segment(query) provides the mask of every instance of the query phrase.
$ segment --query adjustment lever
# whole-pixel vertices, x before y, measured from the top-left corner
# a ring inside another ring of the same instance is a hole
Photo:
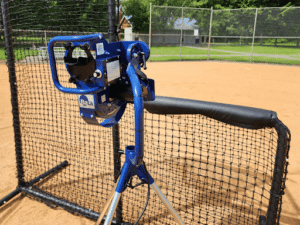
[[[90,47],[88,43],[84,43],[83,45],[81,44],[78,46],[83,50],[89,50]]]
[[[145,71],[147,69],[146,64],[145,53],[143,52],[139,52],[138,55],[142,55],[142,59],[143,61],[142,65]]]
[[[68,42],[63,44],[66,50],[69,50],[72,46],[73,48],[73,43],[72,42]]]
[[[143,67],[145,71],[147,69],[146,64],[145,54],[143,51],[142,54],[143,52],[142,56],[143,62]]]
[[[142,65],[145,70],[147,69],[146,64],[145,53],[143,52],[137,52],[139,53],[134,53],[134,57],[141,56],[142,56],[142,60],[143,60],[141,67]]]

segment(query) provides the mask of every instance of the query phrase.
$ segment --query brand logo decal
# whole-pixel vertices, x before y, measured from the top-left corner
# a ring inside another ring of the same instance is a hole
[[[94,103],[94,96],[92,95],[78,95],[78,99],[79,105],[81,108],[88,108],[93,109],[95,108]]]

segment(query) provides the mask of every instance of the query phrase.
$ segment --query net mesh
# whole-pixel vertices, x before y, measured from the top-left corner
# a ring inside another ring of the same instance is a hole
[[[259,130],[250,130],[236,127],[199,115],[157,115],[145,112],[145,160],[148,170],[157,184],[179,214],[186,224],[256,224],[260,215],[266,215],[270,195],[278,137],[275,129],[268,128]],[[23,156],[23,164],[25,173],[24,180],[28,182],[41,174],[49,170],[65,160],[69,161],[69,166],[32,187],[37,189],[100,213],[113,186],[114,173],[111,129],[86,124],[79,115],[79,108],[77,104],[77,96],[61,93],[53,86],[49,69],[45,64],[45,72],[41,69],[35,73],[36,67],[30,67],[26,70],[17,71]],[[123,208],[122,212],[124,221],[129,222],[135,221],[144,205],[147,193],[146,185],[132,190],[128,188],[122,197]],[[150,201],[147,209],[141,220],[144,224],[176,224],[158,197],[151,191]],[[134,145],[134,109],[130,105],[120,123],[120,138],[122,151],[128,145]],[[132,183],[139,183],[136,177]]]
[[[90,1],[88,0],[62,0],[54,1],[34,0],[26,1],[28,0],[13,1],[9,0],[10,23],[12,30],[12,40],[14,48],[14,59],[20,63],[26,64],[29,63],[35,63],[39,64],[44,63],[48,59],[47,44],[52,37],[56,36],[89,34],[94,33],[102,33],[108,41],[108,0],[103,0]],[[64,53],[59,49],[64,46],[58,43],[55,47],[55,51],[62,59]],[[1,31],[2,50],[4,54],[4,30]],[[6,55],[2,54],[1,59],[6,60]]]
[[[101,212],[114,185],[113,137],[111,129],[86,124],[80,117],[77,96],[60,92],[53,86],[47,52],[43,49],[51,37],[59,35],[84,34],[107,31],[107,1],[63,1],[9,1],[16,78],[17,96],[18,105],[20,124],[20,138],[15,141],[22,149],[22,161],[18,161],[18,167],[24,169],[24,176],[18,178],[28,182],[66,160],[69,165],[34,184],[32,189],[67,201],[95,212]],[[235,127],[201,115],[156,115],[145,111],[145,162],[156,183],[186,224],[257,224],[260,215],[266,215],[268,207],[278,144],[278,135],[274,128],[268,128],[256,130]],[[134,223],[146,201],[147,188],[145,184],[134,189],[127,189],[122,197],[122,216],[124,221]],[[142,224],[176,224],[173,219],[157,196],[152,191],[147,209],[141,220]],[[129,105],[120,123],[120,149],[124,150],[126,146],[134,144],[134,106]],[[55,53],[59,79],[63,86],[72,87],[67,81],[69,76],[61,59],[61,46],[56,46]],[[161,12],[174,17],[173,23],[180,17],[181,9]],[[204,20],[205,28],[203,35],[207,30],[206,20]],[[53,203],[42,200],[55,208]],[[172,34],[178,34],[178,30],[174,29]],[[278,168],[286,173],[286,168]],[[139,182],[134,178],[133,183]],[[124,164],[124,155],[121,160]],[[41,19],[38,15],[44,15]]]
[[[269,191],[271,187],[277,146],[277,132],[273,129],[250,130],[236,127],[217,121],[201,115],[156,115],[145,112],[145,158],[149,172],[154,177],[155,181],[169,200],[186,224],[257,224],[259,216],[266,214],[270,196]],[[141,221],[145,224],[176,224],[172,217],[154,193],[152,193],[147,211]],[[123,206],[126,211],[125,215],[126,221],[134,222],[138,216],[146,198],[147,187],[125,192]],[[133,120],[126,125],[127,116],[120,123],[127,129],[129,124],[133,124]],[[131,202],[141,205],[134,210],[130,209]],[[122,142],[122,147],[134,143]]]

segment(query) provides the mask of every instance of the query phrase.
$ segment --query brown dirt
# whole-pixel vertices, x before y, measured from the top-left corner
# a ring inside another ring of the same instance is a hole
[[[292,137],[288,178],[283,203],[283,209],[281,219],[281,224],[295,225],[300,223],[300,203],[298,199],[300,195],[300,166],[300,154],[298,150],[300,146],[300,130],[299,126],[300,118],[300,103],[299,92],[300,76],[300,67],[260,64],[217,62],[180,62],[154,63],[150,62],[148,66],[147,75],[156,81],[156,95],[168,96],[248,106],[276,111],[280,120],[289,127]],[[20,224],[24,225],[41,224],[54,224],[91,225],[96,223],[85,218],[73,215],[61,209],[51,209],[44,204],[21,196],[18,196],[0,209],[0,225]],[[0,137],[0,199],[13,191],[17,185],[14,149],[14,140],[10,99],[10,92],[6,65],[0,65]]]

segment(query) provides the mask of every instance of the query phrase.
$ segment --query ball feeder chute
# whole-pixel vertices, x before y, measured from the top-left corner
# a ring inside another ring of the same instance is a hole
[[[147,171],[143,161],[144,149],[144,106],[143,101],[155,101],[154,84],[154,80],[148,78],[141,70],[141,68],[146,69],[146,62],[150,55],[150,49],[144,42],[138,41],[124,41],[109,43],[104,39],[102,34],[90,34],[92,35],[72,36],[58,36],[51,39],[48,45],[49,58],[53,82],[57,89],[65,93],[77,94],[80,111],[80,115],[87,123],[106,127],[110,127],[119,122],[125,110],[128,103],[134,103],[135,133],[135,146],[126,146],[125,151],[126,159],[121,171],[118,181],[105,206],[97,222],[99,225],[104,217],[106,211],[109,207],[108,213],[104,225],[110,225],[122,192],[128,187],[137,187],[131,185],[132,177],[137,175],[142,182],[139,184],[148,183],[166,206],[178,224],[184,224],[179,216],[154,182],[153,178]],[[68,88],[61,85],[57,73],[54,45],[58,43],[63,43],[66,49],[64,59],[66,69],[70,75],[69,82],[75,84],[77,88]],[[78,48],[85,52],[86,57],[74,57],[75,53]],[[104,118],[103,122],[99,123],[97,118]],[[96,54],[96,58],[92,55],[92,51]]]

